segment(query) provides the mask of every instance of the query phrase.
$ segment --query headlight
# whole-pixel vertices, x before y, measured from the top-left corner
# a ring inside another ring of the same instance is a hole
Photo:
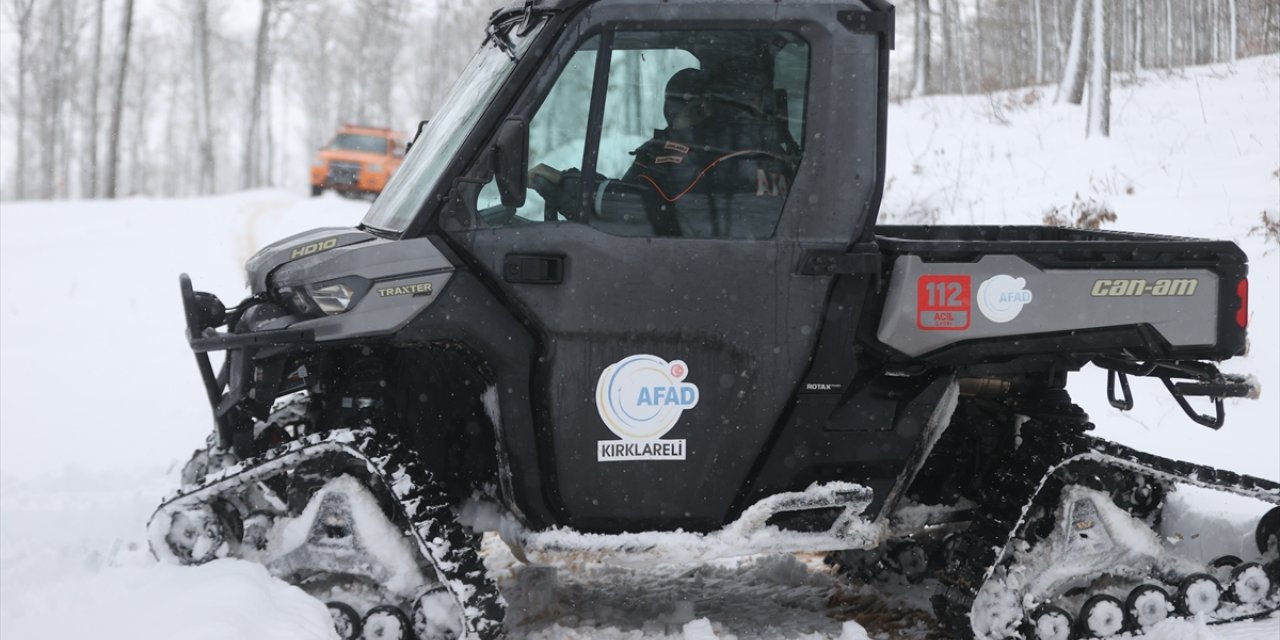
[[[355,292],[350,286],[342,283],[336,283],[310,289],[311,298],[318,307],[326,314],[333,315],[346,311],[354,298]]]
[[[282,287],[278,293],[280,302],[292,313],[305,316],[310,314],[315,308],[310,299],[304,290],[300,288]]]
[[[338,279],[332,279],[313,284],[299,285],[284,285],[275,290],[274,298],[292,314],[307,319],[312,319],[326,315],[337,315],[354,308],[371,288],[372,282],[358,276],[348,276]]]
[[[381,164],[370,164],[366,166],[367,171],[373,173],[381,173],[383,169]]]

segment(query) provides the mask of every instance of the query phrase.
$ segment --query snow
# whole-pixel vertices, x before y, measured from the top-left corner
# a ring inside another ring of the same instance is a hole
[[[368,207],[366,202],[265,190],[198,199],[3,203],[0,221],[0,638],[332,639],[326,608],[250,563],[222,559],[193,569],[155,564],[145,546],[145,522],[160,499],[177,486],[178,469],[209,431],[209,409],[182,334],[176,275],[189,271],[198,289],[216,292],[230,303],[243,291],[242,262],[260,245],[306,228],[354,224]],[[1190,423],[1155,380],[1133,380],[1136,409],[1120,414],[1105,403],[1105,375],[1093,369],[1075,377],[1070,388],[1108,438],[1164,455],[1280,480],[1280,301],[1280,248],[1248,233],[1263,210],[1280,213],[1280,57],[1271,56],[1166,75],[1151,72],[1127,87],[1116,76],[1111,139],[1085,139],[1083,108],[1048,104],[1045,88],[978,97],[930,97],[892,106],[886,222],[1037,224],[1048,208],[1069,206],[1077,194],[1109,204],[1119,218],[1108,228],[1232,239],[1248,253],[1251,261],[1251,352],[1224,365],[1227,371],[1255,375],[1263,388],[1259,399],[1229,401],[1227,426],[1217,433]],[[485,555],[512,607],[514,639],[785,638],[815,640],[925,637],[921,626],[883,624],[885,608],[900,620],[913,617],[928,595],[917,588],[885,599],[842,585],[811,557],[772,555],[704,563],[620,568],[591,563],[560,569],[521,566],[495,536],[488,536]],[[1175,493],[1182,525],[1189,531],[1215,512],[1227,514],[1230,525],[1181,544],[1188,555],[1208,555],[1247,544],[1238,527],[1252,516],[1213,494]],[[1275,639],[1280,619],[1208,627],[1193,621],[1166,620],[1145,637],[1159,640]]]

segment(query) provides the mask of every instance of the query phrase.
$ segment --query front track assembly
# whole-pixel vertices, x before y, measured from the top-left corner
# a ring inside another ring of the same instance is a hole
[[[501,636],[506,605],[478,555],[478,537],[460,524],[435,477],[389,437],[370,430],[336,430],[295,439],[258,456],[218,470],[163,502],[149,521],[148,536],[152,552],[158,559],[179,564],[198,564],[222,557],[234,557],[262,563],[275,575],[326,602],[342,639],[441,640],[463,637],[492,640]]]
[[[933,600],[940,622],[960,636],[982,640],[1103,638],[1122,633],[1140,633],[1171,615],[1196,616],[1213,624],[1266,615],[1280,608],[1280,564],[1273,536],[1279,532],[1280,509],[1272,508],[1258,526],[1260,563],[1245,563],[1232,557],[1204,565],[1168,553],[1152,527],[1160,518],[1159,504],[1166,489],[1180,483],[1280,505],[1280,483],[1198,465],[1166,459],[1085,435],[1078,429],[1055,427],[1033,420],[1022,425],[1020,448],[1007,465],[992,474],[977,521],[958,537],[941,576],[943,589]]]

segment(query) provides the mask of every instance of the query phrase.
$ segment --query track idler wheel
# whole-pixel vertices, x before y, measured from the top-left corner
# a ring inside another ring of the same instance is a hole
[[[460,624],[456,600],[442,586],[419,596],[413,607],[413,624],[419,640],[456,640],[462,637],[464,631]]]
[[[1260,553],[1266,556],[1273,554],[1280,554],[1280,507],[1274,507],[1262,516],[1257,526],[1255,534],[1255,541]]]
[[[340,602],[328,602],[326,605],[332,618],[335,630],[340,640],[355,640],[361,636],[361,619],[358,613],[350,606]]]
[[[1100,594],[1092,597],[1087,600],[1081,610],[1077,620],[1081,637],[1090,638],[1105,638],[1118,634],[1125,628],[1125,605],[1118,599],[1110,595]]]
[[[1026,635],[1033,640],[1070,640],[1072,634],[1073,620],[1069,613],[1060,607],[1049,605],[1041,605],[1030,615],[1030,628]]]
[[[1173,602],[1168,593],[1162,588],[1155,585],[1147,584],[1138,586],[1131,591],[1125,602],[1125,609],[1131,628],[1145,630],[1150,628],[1168,618],[1175,609]]]
[[[1190,616],[1210,613],[1217,609],[1221,602],[1222,596],[1222,589],[1220,583],[1212,576],[1202,573],[1197,573],[1188,576],[1181,581],[1177,594],[1176,604],[1179,611],[1185,615]]]
[[[1238,603],[1248,605],[1255,604],[1262,601],[1271,593],[1272,581],[1262,566],[1256,563],[1246,563],[1239,565],[1233,569],[1230,580],[1229,593],[1232,600]]]
[[[1231,569],[1239,565],[1243,562],[1241,558],[1233,555],[1224,555],[1213,559],[1209,564],[1210,567],[1216,570]]]
[[[361,640],[414,640],[414,634],[412,622],[399,608],[392,605],[383,605],[371,609],[365,616],[362,622]]]
[[[199,508],[176,512],[172,517],[165,541],[171,551],[183,565],[202,564],[226,555],[230,544],[238,541],[243,531],[243,526],[235,509],[224,503],[213,503]]]

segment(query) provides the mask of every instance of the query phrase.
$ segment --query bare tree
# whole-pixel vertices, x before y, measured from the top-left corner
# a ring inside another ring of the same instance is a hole
[[[1035,84],[1042,84],[1044,81],[1044,63],[1043,54],[1044,50],[1043,35],[1043,24],[1041,12],[1041,0],[1033,0],[1032,9],[1033,33],[1033,40],[1035,67]]]
[[[85,166],[82,193],[85,197],[96,197],[98,193],[98,149],[100,105],[99,100],[104,14],[105,0],[97,0],[96,4],[91,73],[89,80],[88,123],[85,131],[86,145],[85,156],[82,160]]]
[[[29,50],[34,3],[34,0],[10,0],[7,5],[18,34],[18,62],[17,67],[18,83],[16,135],[17,140],[15,176],[16,196],[19,200],[25,197],[26,170],[27,154],[25,142],[27,128],[26,95],[26,82],[29,71]]]
[[[1133,21],[1133,46],[1132,67],[1135,71],[1144,68],[1145,64],[1144,56],[1145,46],[1144,48],[1145,29],[1143,7],[1143,2],[1139,1],[1133,3],[1134,8]]]
[[[134,0],[124,0],[125,4],[121,24],[121,50],[115,89],[108,143],[108,159],[105,178],[105,197],[114,199],[117,195],[119,150],[124,103],[125,86],[129,62],[129,54],[133,21]]]
[[[1110,133],[1111,41],[1110,32],[1112,3],[1104,0],[1093,0],[1091,10],[1089,48],[1089,96],[1086,132],[1088,137],[1099,136],[1108,137]]]
[[[1234,63],[1237,59],[1238,52],[1237,39],[1238,29],[1236,0],[1228,0],[1229,26],[1229,52],[1228,59]]]
[[[929,88],[931,40],[929,0],[917,0],[915,8],[915,49],[913,53],[914,80],[911,92],[912,96],[920,96],[925,94]]]
[[[241,184],[245,189],[262,185],[260,134],[259,128],[262,117],[262,106],[269,66],[268,54],[272,8],[272,0],[261,0],[255,50],[253,83],[247,117],[247,126],[242,163],[242,177]]]
[[[1089,32],[1085,27],[1086,12],[1091,4],[1090,0],[1076,0],[1072,20],[1070,41],[1055,101],[1061,103],[1081,104],[1083,99],[1085,72],[1085,58]]]
[[[193,18],[192,22],[193,38],[192,48],[195,83],[194,109],[196,124],[195,129],[200,160],[199,169],[198,193],[205,194],[212,193],[216,187],[216,171],[210,102],[209,36],[208,0],[195,0],[193,6]]]

